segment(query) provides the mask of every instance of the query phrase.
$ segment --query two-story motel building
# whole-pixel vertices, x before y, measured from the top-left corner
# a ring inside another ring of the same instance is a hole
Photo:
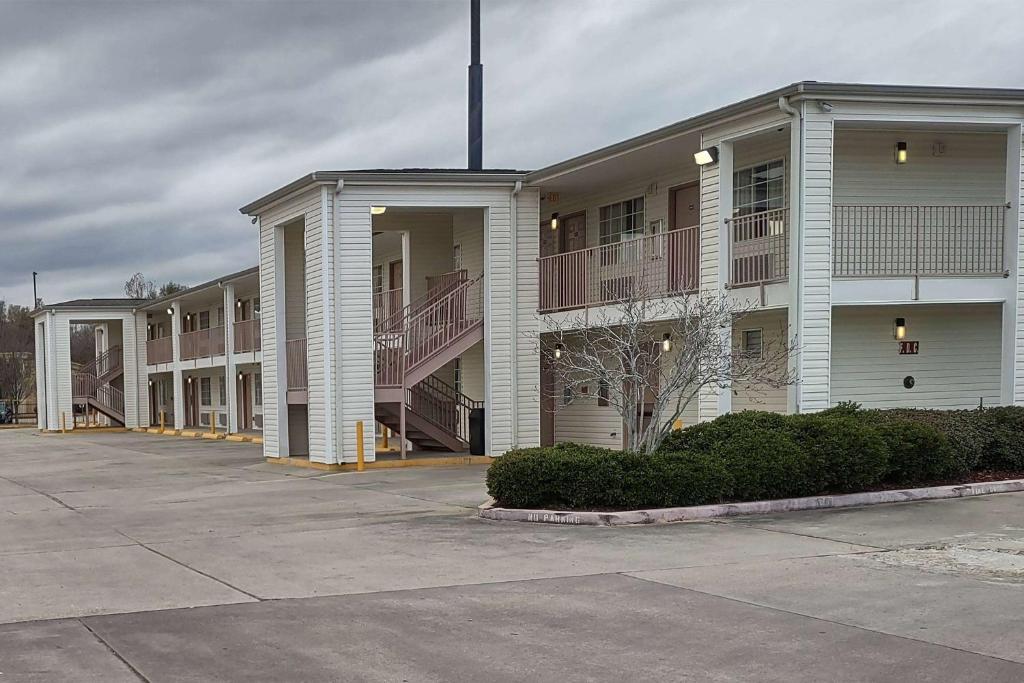
[[[170,406],[177,426],[200,420],[187,386],[191,377],[223,381],[226,428],[262,428],[266,457],[304,456],[321,463],[352,462],[356,456],[356,424],[376,422],[404,432],[412,448],[465,450],[469,410],[484,407],[487,454],[498,455],[511,448],[571,440],[620,447],[621,424],[595,391],[571,393],[552,386],[538,354],[537,341],[555,326],[589,323],[586,315],[636,290],[655,297],[684,297],[700,291],[722,291],[758,307],[731,331],[736,344],[751,353],[771,339],[797,340],[791,363],[800,380],[789,389],[706,391],[684,419],[690,422],[749,407],[790,412],[818,411],[845,400],[878,407],[906,406],[956,408],[1024,402],[1024,318],[1019,231],[1024,90],[856,85],[803,81],[535,171],[414,169],[313,172],[241,208],[258,223],[260,264],[229,295],[230,277],[186,294],[195,301],[128,303],[121,309],[126,365],[131,344],[134,381],[164,388],[135,387],[134,412],[125,405],[125,424],[135,427]],[[71,406],[67,364],[47,354],[41,374],[41,428],[56,429],[55,416]],[[61,349],[68,321],[101,319],[60,305],[37,312],[37,350]],[[245,321],[257,350],[185,359],[185,335],[222,326],[216,349],[231,349]],[[242,411],[240,374],[263,380],[259,405]],[[232,318],[242,288],[251,302],[248,315]],[[372,458],[374,430],[366,429],[363,448]],[[189,322],[205,309],[211,322]]]

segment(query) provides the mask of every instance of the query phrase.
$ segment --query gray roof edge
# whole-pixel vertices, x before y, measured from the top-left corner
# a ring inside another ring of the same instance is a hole
[[[648,144],[689,132],[725,118],[777,102],[780,97],[812,98],[818,96],[904,96],[913,98],[938,97],[958,99],[995,100],[1010,103],[1018,102],[1024,104],[1024,89],[963,87],[959,86],[926,86],[871,84],[807,81],[799,81],[668,125],[530,172],[525,178],[526,183],[536,184],[580,166]]]
[[[208,281],[181,291],[155,299],[143,301],[145,302],[137,307],[148,310],[163,303],[218,286],[223,283],[234,281],[253,274],[258,274],[259,270],[259,266],[254,266],[249,268],[212,279]]]
[[[399,179],[404,182],[415,183],[431,182],[472,184],[493,183],[511,183],[525,178],[529,171],[501,170],[468,171],[417,169],[413,170],[397,169],[392,170],[381,169],[368,171],[315,171],[287,184],[240,208],[242,215],[255,215],[263,208],[288,196],[317,184],[332,184],[342,180],[364,183],[371,182],[392,183]]]

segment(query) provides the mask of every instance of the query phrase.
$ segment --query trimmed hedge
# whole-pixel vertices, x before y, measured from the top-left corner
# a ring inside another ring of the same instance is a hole
[[[488,493],[502,506],[524,508],[597,509],[628,509],[681,506],[868,490],[881,485],[914,485],[945,480],[978,469],[1024,470],[1024,408],[1011,407],[969,411],[901,410],[862,410],[854,404],[843,404],[821,413],[789,416],[753,411],[735,413],[670,434],[656,454],[644,455],[576,444],[511,451],[491,464],[487,474]]]

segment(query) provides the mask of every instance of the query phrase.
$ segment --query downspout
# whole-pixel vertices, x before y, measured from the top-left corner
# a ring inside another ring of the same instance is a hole
[[[517,348],[518,330],[517,243],[518,230],[517,217],[517,197],[522,189],[522,180],[516,180],[511,193],[510,214],[511,229],[510,242],[511,246],[510,263],[510,270],[512,278],[510,294],[510,323],[512,335],[510,366],[513,389],[511,405],[511,447],[518,448],[518,357]]]
[[[785,96],[780,96],[778,102],[780,110],[794,119],[791,125],[798,125],[798,157],[795,161],[798,165],[797,201],[791,206],[791,243],[796,245],[795,258],[791,258],[790,279],[793,295],[791,305],[794,309],[793,318],[797,323],[796,337],[798,346],[803,342],[800,335],[803,303],[802,299],[803,227],[803,218],[802,211],[804,192],[804,121],[801,111],[793,107]],[[794,405],[795,412],[800,413],[801,396],[799,379],[794,387],[795,396]],[[799,374],[800,363],[797,359],[797,370]],[[800,354],[799,347],[795,353]],[[791,329],[790,336],[794,335]]]

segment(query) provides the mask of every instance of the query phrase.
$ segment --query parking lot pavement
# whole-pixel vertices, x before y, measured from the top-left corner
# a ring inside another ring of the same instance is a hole
[[[713,675],[736,680],[1024,680],[1024,647],[1018,614],[1024,602],[1023,494],[637,528],[572,528],[483,521],[474,508],[486,499],[483,467],[469,467],[318,474],[265,464],[258,446],[127,433],[45,436],[17,429],[0,435],[0,617],[0,668],[5,680],[339,680],[624,680],[706,680]]]

